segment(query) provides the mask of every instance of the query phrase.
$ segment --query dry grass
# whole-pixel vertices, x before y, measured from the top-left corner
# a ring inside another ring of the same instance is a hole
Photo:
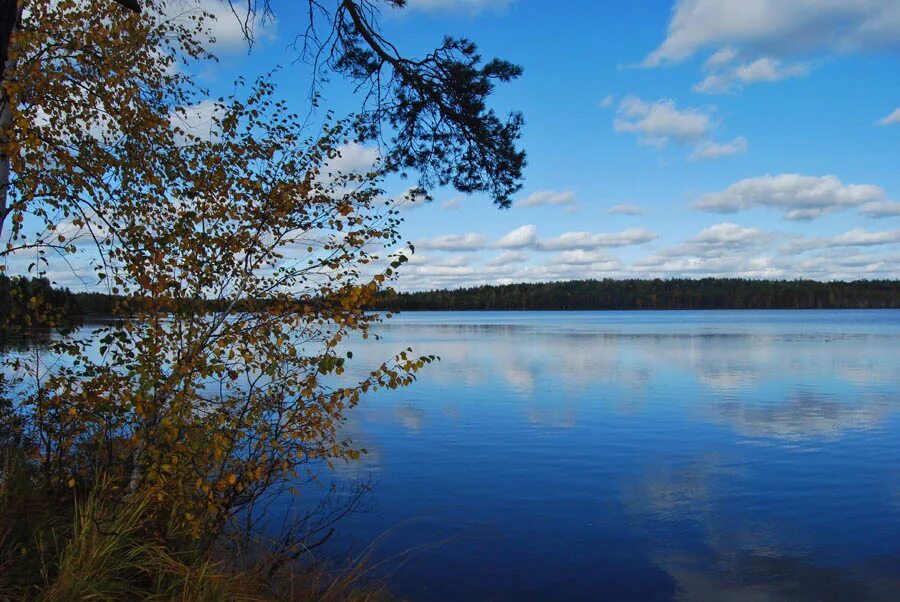
[[[126,503],[110,504],[110,484],[101,481],[77,503],[60,504],[60,499],[40,498],[31,479],[13,478],[15,471],[0,475],[0,600],[48,602],[144,600],[166,602],[271,602],[283,600],[289,602],[375,602],[392,599],[384,586],[373,585],[367,563],[368,553],[337,572],[318,564],[286,564],[272,578],[260,566],[238,569],[236,559],[215,558],[213,554],[201,553],[191,547],[192,538],[179,534],[177,526],[167,525],[167,536],[160,538],[147,524],[153,499],[149,496],[131,496]],[[24,515],[32,516],[24,527],[16,524]],[[30,483],[29,492],[21,489]]]

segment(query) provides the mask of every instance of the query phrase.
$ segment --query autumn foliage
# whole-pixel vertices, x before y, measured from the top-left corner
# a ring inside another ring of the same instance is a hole
[[[205,15],[195,12],[174,14],[166,1],[146,1],[140,16],[101,2],[30,2],[11,44],[11,60],[3,84],[13,118],[1,135],[12,164],[7,213],[3,217],[3,262],[40,272],[70,263],[98,287],[123,299],[116,309],[122,318],[88,335],[72,333],[55,338],[50,352],[62,360],[48,365],[41,354],[8,356],[0,412],[0,497],[6,502],[24,482],[39,497],[119,516],[139,509],[129,529],[135,541],[151,542],[166,554],[189,548],[193,561],[204,562],[231,537],[253,526],[259,500],[294,483],[312,463],[349,460],[361,453],[339,435],[345,413],[369,391],[405,386],[432,357],[415,357],[406,349],[352,383],[342,374],[351,357],[346,341],[366,337],[376,316],[363,310],[404,261],[397,232],[398,218],[378,186],[383,169],[376,165],[367,173],[337,173],[331,168],[343,145],[358,138],[354,121],[329,119],[310,136],[307,124],[286,107],[269,78],[237,86],[235,96],[213,100],[205,129],[190,128],[191,105],[205,98],[188,74],[193,61],[209,59],[203,41]],[[1,564],[21,581],[4,584],[24,596],[65,586],[55,582],[78,535],[45,523],[24,531],[0,524]],[[35,544],[35,533],[64,533],[56,560],[47,562],[48,549]],[[40,560],[49,566],[43,574],[21,577]],[[282,565],[287,548],[273,562]]]

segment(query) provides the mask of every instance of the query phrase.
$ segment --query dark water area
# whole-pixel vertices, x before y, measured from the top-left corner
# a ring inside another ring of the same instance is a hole
[[[359,345],[354,363],[359,370],[407,346],[442,357],[408,389],[369,396],[351,414],[346,433],[370,452],[362,461],[337,467],[340,479],[374,478],[367,511],[346,518],[327,546],[335,554],[377,541],[372,557],[396,594],[416,600],[897,600],[900,593],[900,310],[874,311],[558,312],[409,313],[378,328],[383,339]]]

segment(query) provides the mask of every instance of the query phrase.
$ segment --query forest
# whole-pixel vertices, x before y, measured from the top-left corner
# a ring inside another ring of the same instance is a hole
[[[85,292],[73,293],[70,289],[53,287],[50,280],[45,277],[6,276],[0,273],[0,323],[6,324],[13,320],[27,326],[39,327],[48,325],[48,315],[61,316],[65,321],[70,323],[88,316],[107,316],[113,313],[115,296],[96,292]],[[43,311],[52,307],[52,312]]]
[[[399,311],[436,310],[579,310],[722,309],[875,309],[900,307],[900,282],[892,280],[871,280],[823,282],[811,280],[761,280],[730,278],[708,278],[696,279],[675,278],[671,279],[600,279],[481,286],[469,288],[383,294],[372,309]]]
[[[812,280],[761,280],[730,278],[623,279],[582,280],[483,286],[457,289],[410,292],[384,291],[369,304],[369,310],[394,311],[525,310],[607,310],[774,309],[873,309],[900,308],[900,280],[869,280],[824,282]],[[72,292],[69,288],[54,288],[48,279],[0,275],[0,318],[5,323],[14,318],[29,326],[47,326],[46,315],[59,316],[64,323],[75,323],[84,318],[108,316],[114,313],[117,297],[97,292]],[[219,302],[207,301],[202,304],[207,310],[216,311],[221,309]],[[315,302],[307,298],[301,300],[305,306]]]

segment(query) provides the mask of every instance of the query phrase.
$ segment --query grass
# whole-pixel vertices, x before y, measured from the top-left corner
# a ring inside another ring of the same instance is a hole
[[[242,569],[240,560],[197,550],[190,536],[182,534],[176,525],[165,525],[163,537],[151,534],[160,532],[157,525],[149,525],[153,500],[150,496],[132,495],[127,502],[112,503],[111,484],[102,480],[79,498],[73,490],[56,492],[35,487],[34,475],[23,475],[9,461],[11,455],[7,452],[4,470],[0,475],[0,601],[69,602],[81,600],[96,602],[131,600],[178,602],[269,602],[280,600],[291,602],[373,602],[391,599],[385,587],[372,583],[365,555],[337,572],[317,563],[286,564],[271,578],[260,562]]]

